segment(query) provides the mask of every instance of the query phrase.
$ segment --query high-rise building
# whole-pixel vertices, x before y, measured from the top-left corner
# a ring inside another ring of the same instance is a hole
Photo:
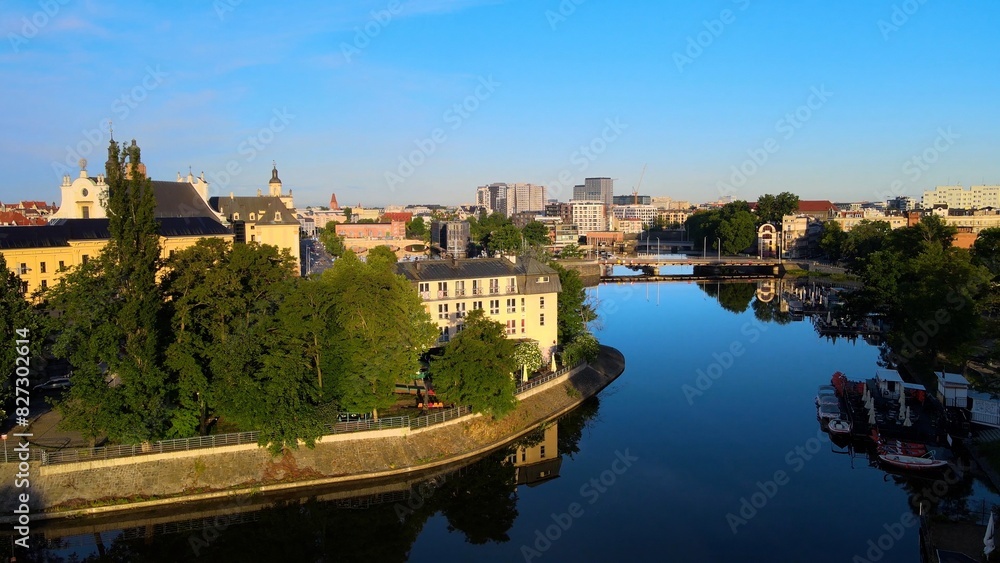
[[[597,198],[591,197],[588,199],[595,199],[604,203],[607,209],[610,209],[613,203],[613,179],[601,177],[603,178],[585,178],[585,189],[588,194],[597,194]]]
[[[546,187],[527,183],[495,183],[477,188],[476,205],[489,209],[489,213],[498,212],[508,217],[521,212],[544,212],[546,200]]]
[[[627,195],[619,195],[613,196],[612,200],[614,205],[631,205],[635,204],[642,205],[651,205],[653,198],[647,195],[634,195],[631,194]]]

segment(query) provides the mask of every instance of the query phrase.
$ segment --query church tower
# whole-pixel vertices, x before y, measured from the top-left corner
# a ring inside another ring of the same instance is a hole
[[[276,168],[276,163],[273,162],[272,176],[269,182],[269,195],[273,197],[282,197],[282,183],[278,176],[278,172]]]

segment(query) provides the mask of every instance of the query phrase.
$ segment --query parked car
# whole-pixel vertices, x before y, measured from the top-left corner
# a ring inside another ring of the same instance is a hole
[[[42,391],[49,390],[56,390],[68,388],[71,384],[70,377],[62,376],[60,377],[54,377],[33,387],[34,390]]]

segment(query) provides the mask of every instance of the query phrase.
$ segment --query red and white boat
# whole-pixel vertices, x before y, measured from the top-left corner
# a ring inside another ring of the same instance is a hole
[[[928,452],[921,456],[906,455],[898,453],[892,453],[888,450],[880,450],[878,456],[881,461],[890,465],[900,468],[910,470],[921,470],[938,469],[947,465],[948,461],[935,459],[932,452]]]

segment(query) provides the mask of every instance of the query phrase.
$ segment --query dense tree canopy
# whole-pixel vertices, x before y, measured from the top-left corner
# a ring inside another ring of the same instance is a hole
[[[445,349],[443,356],[432,361],[431,370],[434,374],[433,384],[437,395],[446,402],[471,406],[477,412],[501,418],[515,408],[517,401],[515,396],[516,388],[514,373],[518,367],[514,358],[515,342],[506,338],[504,326],[498,322],[488,319],[481,309],[472,311],[467,318],[464,330],[458,333]],[[467,358],[477,358],[473,363]]]
[[[781,226],[784,216],[796,214],[799,206],[799,197],[789,192],[782,192],[776,196],[771,194],[764,194],[759,197],[757,201],[757,226],[769,222]]]

